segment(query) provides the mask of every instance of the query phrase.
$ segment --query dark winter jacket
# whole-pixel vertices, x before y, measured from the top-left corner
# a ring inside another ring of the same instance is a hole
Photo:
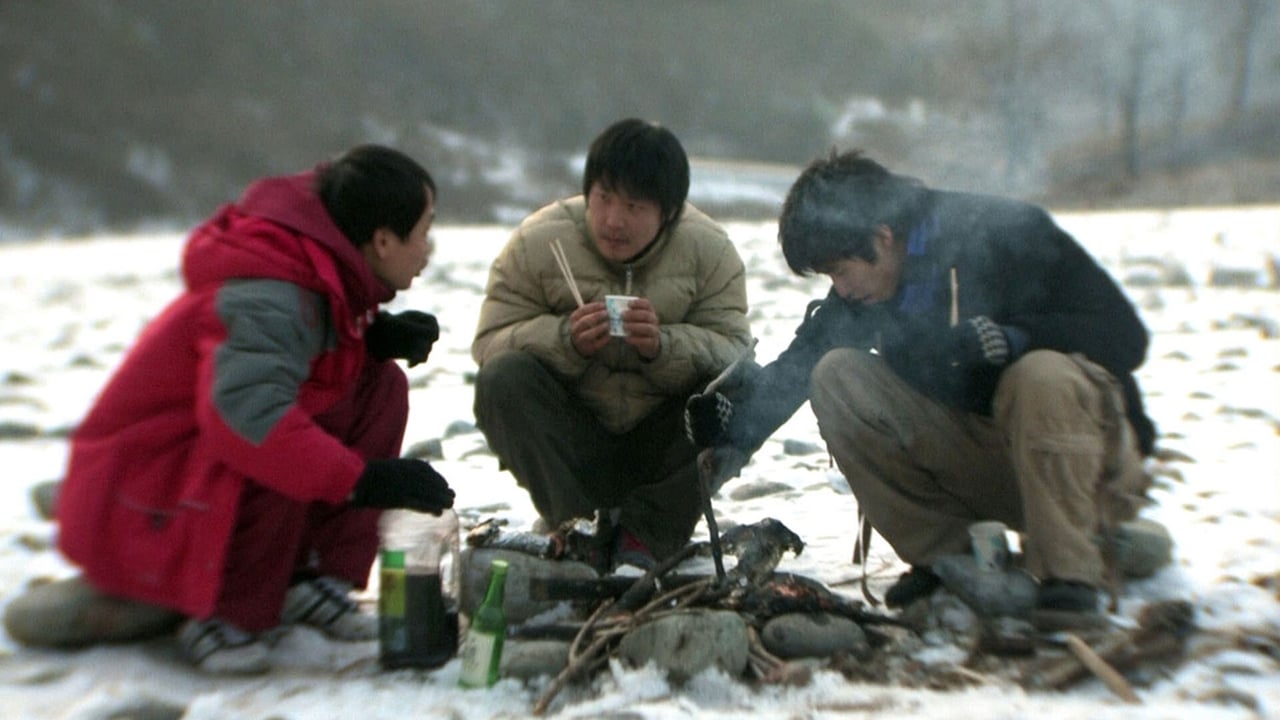
[[[844,301],[832,291],[823,301],[814,301],[790,346],[752,378],[728,392],[735,409],[728,431],[730,443],[749,451],[757,447],[807,400],[810,373],[819,359],[832,347],[874,348],[900,376],[925,395],[956,408],[989,415],[1000,367],[963,374],[952,367],[945,343],[950,325],[951,295],[950,268],[957,270],[959,320],[981,315],[1013,330],[1018,352],[1041,349],[1082,354],[1111,372],[1123,387],[1128,414],[1143,454],[1151,453],[1156,430],[1146,414],[1133,372],[1144,360],[1149,337],[1131,302],[1104,269],[1039,207],[1001,198],[930,190],[924,219],[909,234],[904,274],[896,295],[884,304],[861,306]]]
[[[68,469],[58,498],[59,546],[100,591],[174,608],[194,617],[204,617],[214,608],[242,488],[249,479],[296,501],[339,503],[349,496],[365,461],[312,419],[341,399],[358,376],[367,356],[361,335],[376,307],[393,294],[373,276],[366,260],[333,223],[311,188],[312,173],[261,180],[191,233],[183,259],[184,292],[147,326],[72,438]]]

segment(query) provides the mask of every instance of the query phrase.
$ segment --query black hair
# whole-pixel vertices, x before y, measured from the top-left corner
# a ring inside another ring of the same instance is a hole
[[[690,179],[688,158],[683,147],[671,131],[655,123],[630,118],[616,122],[601,133],[590,145],[583,175],[583,194],[589,196],[592,187],[598,180],[606,189],[619,190],[633,197],[654,202],[659,205],[664,227],[678,219],[687,197]]]
[[[436,185],[427,170],[408,156],[396,150],[378,145],[367,144],[354,147],[318,169],[315,184],[316,193],[335,224],[357,248],[367,244],[379,228],[387,227],[401,237],[406,237],[420,219],[427,206],[427,188],[434,199],[437,195]]]
[[[804,275],[823,272],[838,259],[859,258],[872,263],[876,258],[873,242],[876,227],[887,225],[895,237],[905,239],[923,211],[927,189],[916,179],[894,174],[859,150],[837,154],[834,149],[828,157],[815,160],[801,173],[788,192],[778,223],[778,236],[787,264],[795,274]]]

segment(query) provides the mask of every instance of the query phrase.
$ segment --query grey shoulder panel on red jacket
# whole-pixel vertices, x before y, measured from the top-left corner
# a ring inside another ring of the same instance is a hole
[[[228,280],[215,296],[215,312],[227,331],[225,337],[214,353],[214,373],[211,401],[225,424],[246,440],[258,446],[297,399],[300,387],[310,374],[311,360],[335,344],[327,300],[323,295],[284,281],[264,279]]]

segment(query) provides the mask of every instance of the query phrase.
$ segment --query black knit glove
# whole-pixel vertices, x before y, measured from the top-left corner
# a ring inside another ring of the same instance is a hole
[[[733,415],[733,404],[726,396],[718,392],[693,395],[686,402],[684,413],[686,435],[695,446],[705,448],[726,443],[728,425]]]
[[[1006,365],[1013,359],[1014,354],[1006,329],[985,316],[976,316],[958,324],[950,330],[948,351],[952,365],[968,368],[986,365],[998,367]]]
[[[434,343],[439,338],[439,327],[436,318],[431,314],[419,311],[409,310],[394,315],[384,311],[378,312],[375,320],[365,331],[366,347],[371,356],[379,360],[398,358],[408,360],[411,367],[426,361]]]
[[[354,488],[350,502],[355,506],[387,509],[402,508],[426,512],[438,515],[442,510],[453,507],[455,494],[444,478],[425,461],[407,458],[369,460]]]

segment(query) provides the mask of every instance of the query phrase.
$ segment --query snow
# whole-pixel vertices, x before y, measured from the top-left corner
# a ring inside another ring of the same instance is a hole
[[[1162,434],[1158,447],[1179,454],[1153,465],[1156,505],[1144,513],[1170,527],[1177,542],[1174,563],[1150,579],[1126,584],[1118,615],[1128,620],[1149,600],[1181,598],[1195,604],[1198,626],[1187,662],[1138,690],[1142,705],[1125,705],[1092,679],[1063,692],[1030,692],[997,677],[967,689],[942,691],[854,682],[822,670],[805,687],[754,687],[711,671],[675,688],[651,668],[631,669],[614,663],[589,686],[569,687],[558,695],[548,715],[566,718],[737,718],[752,712],[768,717],[1023,718],[1280,718],[1280,339],[1280,292],[1272,275],[1280,245],[1280,206],[1057,215],[1116,277],[1142,279],[1126,286],[1154,336],[1140,379]],[[0,437],[0,608],[32,581],[74,573],[52,548],[56,526],[38,517],[28,496],[31,486],[60,476],[67,451],[63,432],[76,424],[142,325],[175,295],[182,236],[169,234],[41,241],[0,247],[0,426],[39,428],[38,437]],[[170,640],[69,651],[30,649],[0,635],[0,709],[12,718],[105,718],[124,714],[149,699],[184,708],[188,719],[360,717],[369,720],[406,717],[526,718],[548,682],[504,680],[489,690],[458,689],[456,659],[435,672],[377,670],[375,643],[333,643],[306,629],[294,629],[275,648],[272,674],[248,679],[206,677],[182,664]],[[428,363],[409,370],[412,391],[406,444],[442,437],[445,459],[434,463],[455,488],[463,525],[497,514],[526,529],[536,517],[526,496],[487,451],[479,433],[445,430],[472,421],[469,346],[489,261],[508,236],[502,227],[441,227],[434,231],[437,251],[423,277],[393,304],[437,313],[444,333]],[[857,597],[858,569],[850,563],[857,505],[824,453],[786,455],[784,439],[822,445],[814,419],[804,406],[715,499],[720,517],[742,523],[774,516],[801,535],[807,548],[779,565]],[[808,299],[825,293],[825,279],[797,279],[787,272],[770,223],[729,223],[730,232],[749,267],[748,289],[759,360],[766,363],[786,346]],[[880,540],[871,553],[872,588],[878,595],[905,569]],[[1258,273],[1253,287],[1210,287],[1213,267],[1243,265]],[[729,497],[735,486],[758,480],[783,482],[792,490],[740,501]],[[918,661],[955,661],[955,648],[932,647]],[[1154,267],[1158,277],[1186,277],[1183,284],[1157,284],[1137,269]]]

